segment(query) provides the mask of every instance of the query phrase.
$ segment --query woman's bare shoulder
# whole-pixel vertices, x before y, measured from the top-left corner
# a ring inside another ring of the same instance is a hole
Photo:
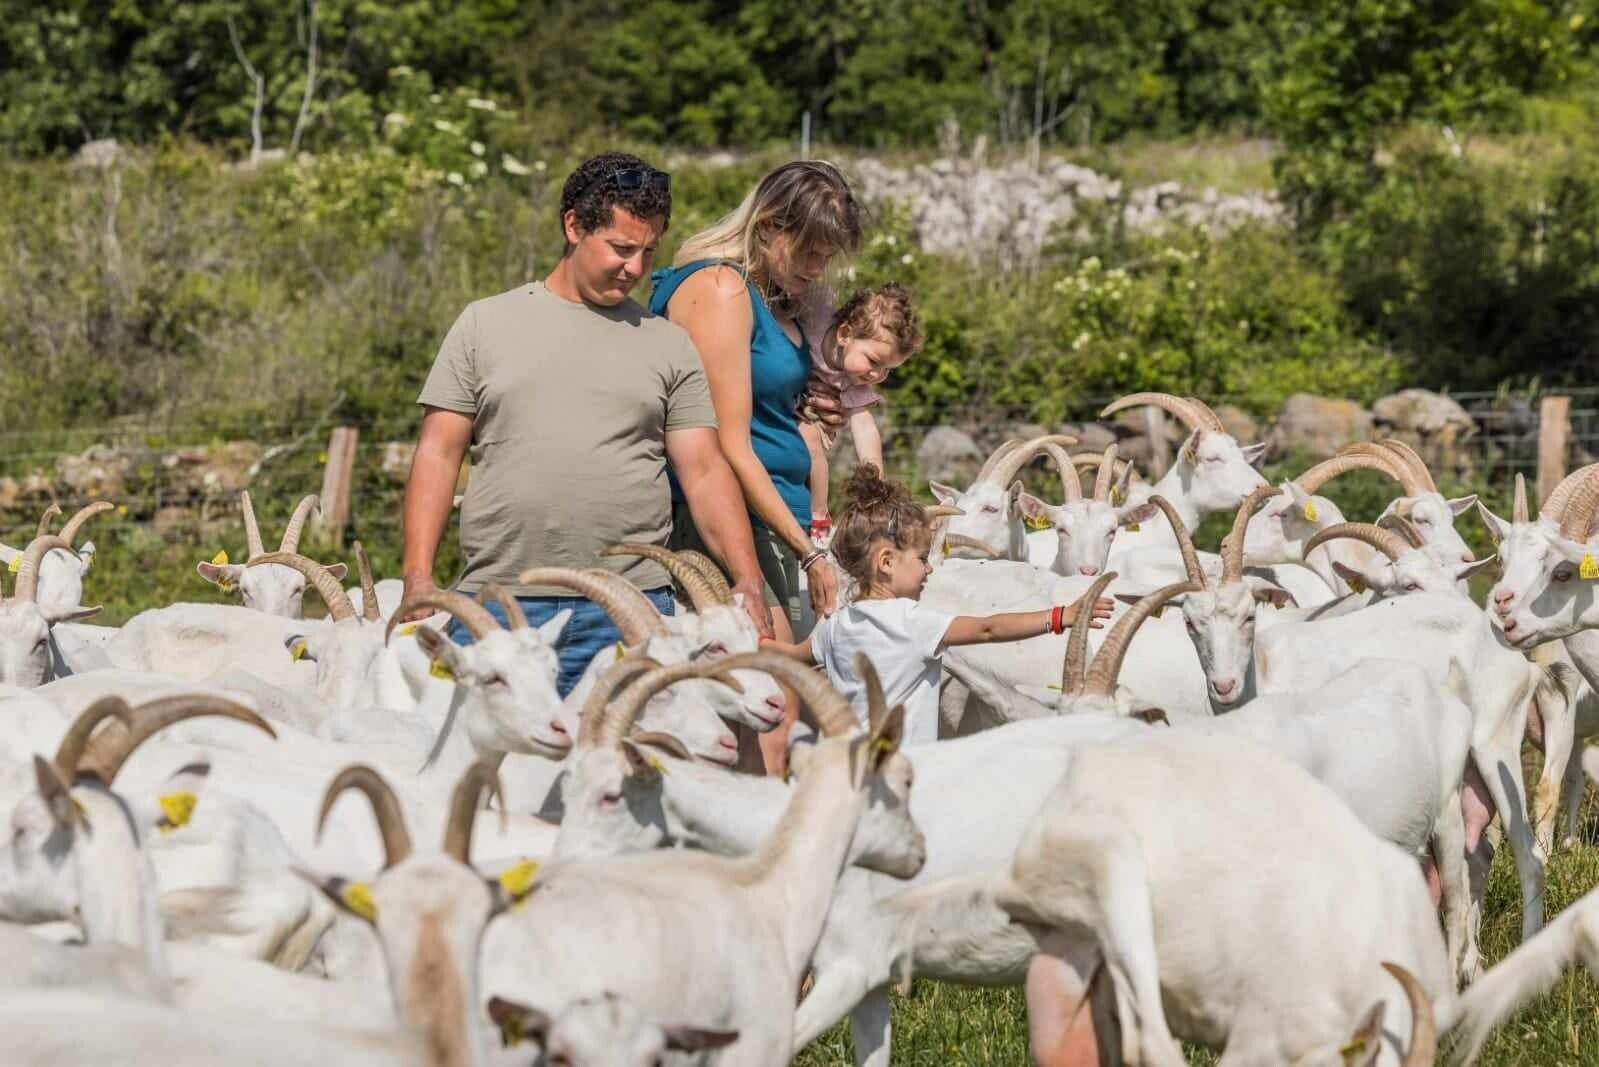
[[[692,301],[718,304],[745,300],[747,292],[746,280],[737,268],[727,265],[716,265],[696,271],[681,283],[677,293],[687,294]]]

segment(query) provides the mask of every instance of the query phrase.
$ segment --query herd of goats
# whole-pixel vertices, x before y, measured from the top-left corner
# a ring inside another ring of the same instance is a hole
[[[1447,500],[1413,450],[1391,440],[1357,445],[1273,487],[1255,469],[1259,450],[1239,444],[1202,401],[1134,393],[1106,410],[1155,404],[1186,424],[1176,464],[1152,485],[1117,457],[1075,453],[1060,434],[1003,444],[964,490],[936,484],[935,568],[923,601],[957,615],[1033,609],[1112,595],[1124,603],[1106,630],[952,649],[945,656],[937,743],[901,748],[902,710],[873,703],[859,719],[825,677],[758,647],[758,633],[709,559],[624,543],[607,551],[657,558],[672,574],[685,610],[669,617],[604,569],[537,568],[522,583],[567,588],[602,605],[623,641],[595,658],[578,689],[558,697],[553,645],[565,618],[534,627],[498,587],[400,599],[399,582],[375,582],[358,542],[358,587],[298,550],[311,496],[296,511],[277,551],[267,551],[246,492],[244,563],[223,554],[197,566],[234,604],[175,603],[136,614],[120,628],[83,623],[90,546],[77,540],[99,501],[19,550],[0,547],[15,580],[0,601],[0,1064],[778,1064],[848,1017],[859,1063],[887,1065],[891,1054],[889,991],[917,977],[980,985],[1020,984],[1046,939],[1078,974],[1101,1029],[1102,1056],[1163,1067],[1186,1062],[1179,1041],[1222,1050],[1223,1065],[1427,1064],[1476,1058],[1490,1032],[1573,964],[1599,965],[1599,905],[1584,897],[1546,927],[1541,910],[1546,854],[1570,841],[1585,780],[1576,738],[1599,732],[1599,464],[1567,477],[1533,516],[1519,477],[1507,521],[1471,498]],[[1509,843],[1522,892],[1522,945],[1485,970],[1477,946],[1488,863]],[[739,774],[732,724],[772,730],[796,696],[815,736],[794,746],[790,780]],[[1354,469],[1391,477],[1399,495],[1371,522],[1351,521],[1317,492]],[[1025,492],[1019,476],[1035,459],[1053,460],[1062,486],[1058,505]],[[1196,549],[1188,533],[1207,513],[1234,512],[1231,531],[1214,555]],[[1474,503],[1498,550],[1477,560],[1455,529]],[[1467,579],[1489,566],[1500,575],[1485,609],[1471,601]],[[1529,799],[1522,768],[1524,740],[1544,753]],[[302,595],[314,587],[327,619],[302,619]],[[462,647],[443,635],[449,617],[477,640]]]

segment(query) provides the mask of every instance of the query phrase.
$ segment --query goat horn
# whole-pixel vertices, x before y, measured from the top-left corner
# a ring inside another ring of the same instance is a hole
[[[1589,464],[1571,473],[1562,479],[1544,502],[1540,510],[1541,515],[1557,522],[1574,489],[1599,468],[1599,464]]]
[[[595,744],[614,748],[629,734],[646,704],[657,692],[681,681],[698,678],[715,680],[741,693],[742,689],[730,675],[737,665],[729,666],[737,656],[710,661],[693,661],[657,667],[627,686],[615,699],[605,713],[595,733]]]
[[[1164,513],[1176,537],[1189,581],[1204,589],[1207,585],[1206,577],[1190,534],[1174,507],[1167,499],[1158,494],[1152,494],[1149,499]]]
[[[112,502],[101,500],[89,504],[80,509],[69,519],[60,532],[61,538],[71,544],[75,543],[77,534],[84,524],[91,518],[102,513],[113,510],[115,506]]]
[[[381,617],[378,606],[372,569],[367,554],[361,541],[357,540],[353,542],[353,550],[357,560],[358,577],[363,599],[362,615],[366,622],[378,622]]]
[[[72,553],[72,546],[56,534],[36,538],[27,545],[18,565],[13,593],[14,600],[32,602],[36,601],[39,564],[46,553],[58,548]]]
[[[939,504],[939,505],[924,506],[923,511],[925,516],[929,522],[935,522],[944,518],[957,517],[965,515],[964,510],[955,506]]]
[[[1327,483],[1348,472],[1361,469],[1372,470],[1385,474],[1399,482],[1404,483],[1388,459],[1359,453],[1342,453],[1316,464],[1292,480],[1308,494],[1315,494]]]
[[[528,628],[529,623],[519,601],[503,587],[496,583],[488,583],[479,590],[479,603],[486,603],[491,600],[499,605],[506,617],[507,629],[513,632]]]
[[[943,539],[945,549],[956,548],[972,550],[983,554],[993,559],[1001,559],[1005,558],[1005,553],[978,539],[966,535],[954,534],[946,534]]]
[[[1377,523],[1379,527],[1399,533],[1405,540],[1410,548],[1423,548],[1426,541],[1418,526],[1406,515],[1395,512],[1380,518]]]
[[[1380,551],[1391,561],[1395,561],[1409,549],[1402,538],[1393,532],[1373,524],[1346,522],[1332,525],[1320,530],[1305,543],[1304,552],[1306,557],[1315,549],[1333,539],[1345,538],[1363,542]]]
[[[1063,695],[1077,695],[1082,691],[1087,669],[1089,633],[1092,626],[1093,609],[1104,590],[1117,576],[1116,572],[1108,571],[1098,576],[1078,602],[1079,608],[1069,634],[1063,666],[1061,688]]]
[[[1425,485],[1426,491],[1437,492],[1437,487],[1429,468],[1424,459],[1407,442],[1394,438],[1387,438],[1377,443],[1386,448],[1414,471],[1418,481]]]
[[[411,855],[411,841],[399,800],[390,785],[376,770],[367,765],[355,764],[342,769],[326,789],[317,822],[316,836],[319,841],[328,815],[341,793],[351,789],[361,792],[367,797],[380,833],[385,855],[384,870],[391,869]]]
[[[1006,487],[1015,479],[1020,472],[1046,445],[1051,443],[1068,447],[1076,443],[1076,438],[1060,434],[1050,434],[1037,437],[1024,442],[1004,456],[990,471],[986,481]]]
[[[1410,1044],[1400,1067],[1429,1067],[1433,1064],[1437,1050],[1436,1020],[1431,1003],[1426,993],[1412,974],[1402,966],[1391,962],[1385,962],[1381,965],[1393,976],[1403,989],[1409,1003],[1412,1016]]]
[[[1241,504],[1235,516],[1231,531],[1221,546],[1221,554],[1223,558],[1223,583],[1236,582],[1242,578],[1244,563],[1243,557],[1246,532],[1248,523],[1255,513],[1266,501],[1282,492],[1281,488],[1268,485],[1256,487]]]
[[[698,551],[690,549],[676,550],[676,555],[698,569],[712,586],[722,603],[732,603],[733,594],[729,582],[716,563],[709,557]]]
[[[1207,409],[1202,413],[1190,400],[1166,393],[1152,392],[1140,392],[1121,397],[1101,410],[1100,417],[1105,417],[1133,407],[1146,406],[1157,407],[1178,418],[1191,431],[1220,429],[1219,423]]]
[[[437,590],[430,592],[415,593],[406,597],[390,618],[385,631],[385,643],[402,618],[418,608],[427,607],[445,611],[461,622],[477,641],[481,641],[488,635],[502,629],[500,623],[479,603],[463,593],[453,590]]]
[[[973,484],[979,483],[988,480],[996,464],[1022,444],[1022,439],[1012,438],[1005,441],[992,452],[985,461],[975,477]]]
[[[499,797],[501,805],[502,824],[505,816],[503,792],[496,767],[489,760],[480,760],[467,768],[453,789],[444,830],[442,851],[462,864],[470,866],[470,853],[476,814],[483,792],[487,790],[491,798]]]
[[[1058,471],[1062,487],[1063,499],[1065,503],[1081,502],[1083,498],[1079,478],[1069,453],[1060,446],[1051,442],[1041,446],[1043,450],[1053,461]]]
[[[1117,476],[1116,465],[1119,447],[1114,441],[1105,450],[1102,456],[1093,491],[1093,498],[1097,501],[1108,503],[1111,489]]]
[[[628,652],[599,675],[579,712],[579,732],[577,744],[591,746],[599,744],[601,728],[614,695],[640,676],[661,666],[656,660],[637,652]]]
[[[667,631],[659,613],[631,583],[609,572],[591,569],[582,571],[566,567],[541,567],[525,571],[517,578],[520,584],[564,587],[569,588],[599,605],[617,627],[625,644],[636,645]]]
[[[1514,492],[1512,522],[1516,524],[1526,524],[1529,520],[1529,514],[1528,499],[1525,476],[1519,472],[1515,478],[1515,488]]]
[[[809,707],[823,735],[830,737],[845,735],[859,728],[859,722],[848,702],[827,680],[825,675],[769,650],[759,650],[726,657],[715,662],[726,670],[746,669],[763,671],[793,689],[805,706]]]
[[[58,744],[53,763],[69,785],[76,777],[79,764],[94,732],[107,719],[113,717],[121,721],[125,730],[131,727],[132,710],[125,700],[118,696],[106,696],[96,701],[78,715],[69,726]]]
[[[1415,469],[1394,451],[1374,442],[1356,442],[1342,448],[1337,455],[1359,455],[1369,457],[1382,467],[1387,474],[1401,485],[1405,496],[1418,496],[1428,491],[1425,481],[1417,476]]]
[[[355,617],[354,607],[343,587],[327,568],[316,561],[292,551],[280,551],[249,559],[246,566],[276,564],[289,567],[299,572],[311,582],[327,606],[334,621],[341,621]]]
[[[240,502],[247,542],[247,559],[253,559],[265,553],[258,523],[249,490],[242,490],[240,496]]]
[[[1082,691],[1084,695],[1112,696],[1123,661],[1137,630],[1147,618],[1175,596],[1200,590],[1191,582],[1186,581],[1167,586],[1145,596],[1125,612],[1106,637],[1087,672]]]
[[[696,614],[721,604],[710,584],[696,567],[661,546],[634,542],[623,542],[606,547],[599,555],[603,557],[637,556],[652,560],[666,569],[687,595]]]
[[[275,731],[262,717],[246,706],[213,694],[182,694],[150,701],[132,710],[125,729],[106,729],[89,736],[82,754],[77,761],[77,774],[95,774],[103,782],[110,785],[133,752],[146,741],[164,729],[184,720],[205,716],[219,716],[246,723],[275,738]]]
[[[284,532],[279,551],[286,553],[297,553],[304,526],[312,509],[321,510],[318,495],[308,494],[299,501]]]
[[[1226,429],[1219,417],[1205,402],[1196,397],[1189,396],[1184,398],[1206,422],[1206,428],[1218,433],[1227,433]]]
[[[1588,468],[1589,473],[1574,486],[1559,515],[1561,536],[1568,540],[1582,542],[1587,540],[1599,502],[1599,465],[1593,465]],[[21,595],[21,575],[19,571],[18,586],[18,595]]]
[[[36,537],[42,537],[49,534],[51,521],[62,513],[62,509],[58,503],[52,502],[41,515],[36,528]]]

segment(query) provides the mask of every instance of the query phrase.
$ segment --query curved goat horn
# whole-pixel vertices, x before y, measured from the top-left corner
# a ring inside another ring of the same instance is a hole
[[[1093,497],[1096,501],[1109,502],[1110,492],[1117,476],[1116,466],[1119,447],[1114,441],[1104,451],[1096,477],[1093,493]]]
[[[247,543],[247,562],[265,553],[260,531],[249,490],[242,490],[240,494],[240,502]]]
[[[384,870],[388,870],[408,858],[412,850],[410,837],[399,800],[389,783],[375,770],[368,765],[354,764],[342,769],[326,789],[317,822],[316,835],[319,841],[331,808],[342,793],[354,789],[367,797],[380,833],[385,855]]]
[[[36,528],[36,537],[42,537],[49,534],[51,521],[62,513],[62,509],[58,503],[52,502],[41,515]]]
[[[93,774],[108,785],[112,784],[126,761],[139,746],[161,731],[179,722],[202,716],[219,716],[246,723],[275,738],[275,731],[262,717],[246,706],[212,694],[182,694],[152,700],[132,710],[125,729],[112,728],[96,732],[89,737],[77,764],[78,774]]]
[[[1419,528],[1408,516],[1395,512],[1379,518],[1377,525],[1381,528],[1394,531],[1400,534],[1408,544],[1409,548],[1421,548],[1425,546],[1426,540]]]
[[[1346,451],[1314,465],[1292,480],[1307,494],[1315,494],[1327,483],[1348,472],[1362,469],[1375,471],[1389,476],[1397,482],[1404,484],[1389,459],[1360,453],[1350,453]]]
[[[1360,541],[1378,550],[1391,561],[1396,561],[1410,548],[1398,534],[1373,524],[1346,522],[1332,525],[1320,530],[1307,541],[1304,548],[1305,556],[1328,541],[1341,538]]]
[[[415,593],[406,597],[391,616],[385,631],[385,644],[403,618],[415,609],[425,607],[445,611],[462,623],[477,641],[481,641],[488,635],[502,629],[501,625],[484,606],[461,592],[453,590],[436,590],[429,592]]]
[[[579,732],[577,744],[591,746],[599,744],[601,729],[613,696],[637,678],[662,666],[657,661],[640,653],[629,652],[601,673],[595,682],[579,712]]]
[[[1040,446],[1056,466],[1060,478],[1064,503],[1081,502],[1083,498],[1080,481],[1069,453],[1059,445],[1050,442]]]
[[[1436,1023],[1433,1008],[1425,991],[1411,973],[1400,965],[1390,962],[1383,962],[1382,966],[1394,977],[1404,991],[1411,1009],[1412,1021],[1410,1044],[1400,1067],[1431,1067],[1435,1060],[1437,1049]]]
[[[1378,442],[1379,446],[1386,448],[1400,459],[1407,467],[1413,471],[1419,483],[1424,485],[1427,492],[1437,492],[1437,487],[1429,468],[1424,459],[1407,442],[1394,438],[1387,438]]]
[[[13,594],[13,598],[18,601],[35,602],[37,598],[38,568],[43,557],[50,551],[57,549],[73,552],[72,546],[56,534],[36,538],[27,545],[18,564]]]
[[[74,719],[59,742],[53,761],[65,781],[70,784],[76,778],[79,764],[96,729],[108,718],[118,718],[125,731],[132,726],[132,710],[125,700],[118,696],[106,696],[94,702]]]
[[[1203,589],[1208,585],[1205,574],[1190,534],[1174,507],[1167,499],[1157,493],[1148,498],[1164,513],[1177,539],[1188,579]]]
[[[974,479],[973,484],[988,481],[996,464],[1022,444],[1022,439],[1012,438],[1006,440],[993,451],[985,460]]]
[[[634,556],[650,559],[665,568],[686,593],[696,613],[723,604],[710,584],[696,567],[661,546],[634,542],[624,542],[608,546],[599,555],[606,557]]]
[[[1247,525],[1255,513],[1266,501],[1282,492],[1281,488],[1268,485],[1256,487],[1241,504],[1235,516],[1231,531],[1220,548],[1223,561],[1223,583],[1239,582],[1243,575],[1244,562],[1243,557]]]
[[[1404,495],[1414,497],[1429,491],[1425,481],[1417,476],[1415,469],[1394,451],[1374,442],[1357,442],[1346,446],[1338,452],[1338,456],[1357,455],[1369,457],[1392,478],[1401,485]]]
[[[361,541],[355,540],[352,547],[357,560],[358,577],[363,599],[362,615],[366,622],[378,622],[381,617],[376,597],[374,577],[368,556]]]
[[[1204,430],[1222,430],[1219,422],[1207,407],[1203,412],[1195,406],[1195,402],[1166,393],[1154,392],[1140,392],[1126,395],[1114,401],[1101,410],[1100,417],[1105,417],[1133,407],[1146,406],[1157,407],[1180,419],[1190,432]]]
[[[1139,628],[1149,616],[1165,605],[1167,601],[1180,594],[1200,591],[1193,583],[1187,581],[1166,586],[1143,597],[1120,618],[1105,639],[1088,669],[1083,686],[1083,694],[1091,696],[1113,696],[1119,672],[1131,642]]]
[[[311,582],[327,606],[334,622],[356,617],[354,607],[343,587],[325,566],[312,559],[291,551],[280,551],[267,554],[248,560],[246,566],[276,564],[289,567],[299,572]]]
[[[292,514],[281,541],[279,551],[283,553],[297,553],[304,526],[312,509],[320,510],[319,498],[314,494],[308,494],[301,499]]]
[[[1515,524],[1526,524],[1529,520],[1528,494],[1524,474],[1518,473],[1515,478],[1512,521]]]
[[[488,583],[479,590],[479,603],[485,603],[490,600],[499,605],[506,618],[506,628],[512,632],[529,628],[529,622],[518,600],[503,587],[496,583]]]
[[[961,508],[949,505],[938,504],[923,507],[924,517],[931,523],[946,518],[963,516],[965,512]]]
[[[675,554],[699,570],[711,585],[723,603],[732,603],[733,593],[727,578],[712,559],[699,551],[690,549],[677,550]]]
[[[1588,473],[1574,485],[1559,514],[1561,536],[1568,540],[1582,542],[1586,541],[1593,524],[1596,508],[1599,508],[1599,463],[1583,469]],[[18,588],[20,596],[21,582],[19,573]]]
[[[1116,571],[1108,571],[1099,575],[1078,602],[1079,608],[1069,634],[1063,665],[1061,685],[1063,696],[1075,696],[1082,692],[1087,670],[1089,633],[1092,626],[1093,608],[1105,589],[1117,576]]]
[[[1219,417],[1208,405],[1197,397],[1188,396],[1184,398],[1206,422],[1206,428],[1218,433],[1227,433],[1226,429]]]
[[[978,539],[966,535],[954,534],[946,534],[943,539],[946,550],[952,548],[968,549],[981,553],[992,559],[1001,559],[1005,558],[1005,553]]]
[[[741,693],[743,688],[730,676],[735,666],[727,666],[738,656],[711,661],[694,661],[658,667],[632,682],[615,698],[604,712],[594,736],[595,745],[615,747],[629,734],[645,706],[657,692],[679,682],[691,679],[713,679]]]
[[[1591,475],[1593,471],[1599,470],[1599,462],[1579,468],[1562,479],[1544,502],[1540,510],[1542,516],[1558,522],[1567,502],[1575,488]]]
[[[517,580],[524,586],[555,586],[568,588],[599,605],[617,627],[626,645],[641,644],[650,637],[665,634],[667,629],[659,613],[632,584],[612,573],[593,569],[581,570],[565,567],[540,567],[524,571]]]
[[[89,504],[78,510],[63,527],[60,533],[61,538],[71,544],[75,543],[78,532],[89,519],[105,512],[113,510],[115,506],[112,502],[101,500]]]
[[[487,790],[491,798],[498,797],[501,803],[502,824],[505,816],[503,792],[496,767],[489,760],[480,760],[467,768],[453,789],[444,830],[442,852],[462,864],[470,866],[470,853],[476,814],[483,792]]]
[[[1047,434],[1027,440],[1009,452],[992,467],[984,481],[1007,487],[1027,464],[1043,449],[1044,445],[1051,443],[1068,447],[1076,443],[1076,439],[1068,435],[1056,434]]]

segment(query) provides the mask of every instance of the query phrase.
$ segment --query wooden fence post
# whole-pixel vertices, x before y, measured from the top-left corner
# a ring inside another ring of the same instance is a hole
[[[1567,456],[1570,433],[1570,398],[1566,396],[1547,396],[1541,401],[1538,452],[1538,473],[1537,492],[1540,505],[1567,474]]]
[[[321,506],[317,527],[320,537],[337,549],[342,550],[344,533],[350,514],[350,499],[359,433],[358,427],[340,426],[333,430],[329,441],[320,500]]]
[[[1169,470],[1172,462],[1170,445],[1166,433],[1166,414],[1164,410],[1152,405],[1144,406],[1146,426],[1146,435],[1150,445],[1150,472],[1152,480],[1157,480]]]

